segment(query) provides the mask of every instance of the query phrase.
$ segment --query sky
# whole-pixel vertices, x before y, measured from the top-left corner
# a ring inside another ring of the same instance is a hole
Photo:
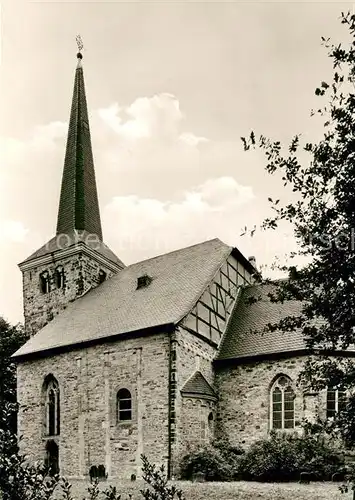
[[[342,2],[204,2],[200,1],[82,2],[26,2],[4,0],[1,4],[0,159],[0,314],[12,323],[23,321],[22,279],[18,264],[54,236],[55,231],[67,130],[76,63],[76,35],[80,34],[84,42],[83,64],[97,182],[105,243],[127,264],[216,237],[228,244],[239,248],[246,257],[254,255],[267,274],[275,257],[283,261],[286,254],[295,249],[291,228],[284,227],[272,232],[256,231],[253,238],[241,235],[245,226],[259,225],[270,212],[268,196],[286,201],[290,194],[279,179],[265,172],[265,159],[259,151],[244,153],[240,138],[253,130],[287,144],[297,132],[312,140],[322,137],[322,124],[309,114],[320,102],[313,92],[321,81],[331,77],[332,64],[320,41],[321,36],[331,37],[336,42],[347,41],[347,32],[339,20],[341,11],[353,10],[355,4]]]

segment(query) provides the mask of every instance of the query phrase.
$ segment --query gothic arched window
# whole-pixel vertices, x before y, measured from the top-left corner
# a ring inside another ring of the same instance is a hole
[[[295,425],[294,418],[294,404],[295,394],[292,385],[291,379],[282,375],[276,379],[271,389],[271,429],[293,429]]]
[[[40,288],[43,294],[48,293],[50,292],[50,284],[49,275],[48,271],[45,271],[40,274]]]
[[[55,271],[55,275],[56,287],[59,289],[64,287],[64,269],[62,266],[58,266]]]
[[[332,388],[327,388],[327,395],[326,412],[327,418],[333,418],[339,412],[344,410],[346,406],[346,392],[338,389]]]
[[[118,391],[117,396],[117,421],[127,421],[132,420],[132,397],[130,391],[124,388]]]
[[[58,383],[54,377],[50,377],[47,381],[45,385],[45,434],[48,436],[55,436],[60,434],[60,392]]]

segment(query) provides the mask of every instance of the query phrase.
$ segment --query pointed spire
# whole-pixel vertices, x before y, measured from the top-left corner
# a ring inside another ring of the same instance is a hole
[[[92,234],[96,234],[102,242],[102,232],[98,200],[90,133],[82,63],[82,55],[80,50],[77,55],[78,62],[76,70],[66,149],[57,224],[57,234],[68,234],[75,230],[85,230]]]

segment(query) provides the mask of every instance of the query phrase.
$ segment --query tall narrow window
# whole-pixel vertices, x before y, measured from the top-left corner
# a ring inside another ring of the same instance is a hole
[[[56,287],[59,289],[64,287],[64,270],[62,266],[58,266],[56,269],[55,273]]]
[[[127,421],[132,420],[132,399],[130,391],[127,389],[120,389],[117,394],[117,417],[118,421]]]
[[[48,469],[49,475],[53,476],[59,473],[59,451],[58,444],[54,441],[49,439],[46,445],[46,458],[45,463]]]
[[[214,419],[213,414],[211,411],[208,416],[208,430],[210,438],[213,438],[214,432]]]
[[[201,439],[206,439],[206,423],[203,419],[200,423],[201,427]]]
[[[288,377],[280,376],[273,385],[271,391],[271,429],[293,429],[295,425],[294,420],[294,400],[295,396],[291,381]]]
[[[45,403],[45,413],[46,411],[45,420],[45,434],[48,436],[55,436],[60,434],[60,394],[58,382],[52,377],[46,384]]]
[[[40,288],[42,293],[49,293],[50,290],[50,286],[49,275],[48,271],[44,271],[44,272],[40,274]]]
[[[333,418],[339,412],[345,409],[346,405],[346,392],[344,391],[333,388],[328,388],[327,393],[327,403],[326,410],[327,418]]]

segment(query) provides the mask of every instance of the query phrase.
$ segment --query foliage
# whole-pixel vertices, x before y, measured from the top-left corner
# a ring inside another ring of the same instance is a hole
[[[0,429],[10,429],[16,433],[16,368],[11,358],[12,354],[23,345],[28,338],[23,327],[19,324],[15,326],[11,326],[6,320],[0,317],[0,403]]]
[[[44,466],[37,464],[28,464],[23,456],[16,452],[10,457],[0,455],[0,490],[2,495],[1,500],[49,500],[53,498],[60,500],[77,500],[72,494],[72,486],[66,478],[57,476],[51,477],[47,475],[47,471]],[[154,465],[149,463],[148,459],[143,454],[141,457],[143,465],[142,470],[144,480],[148,483],[149,487],[140,491],[142,497],[147,500],[185,500],[182,491],[173,485],[169,487],[164,468],[158,468]],[[82,500],[132,500],[131,493],[124,497],[120,494],[115,486],[110,486],[101,492],[99,478],[94,478],[87,489],[87,496]],[[17,438],[12,434],[12,440]]]
[[[0,490],[2,494],[2,500],[49,500],[59,481],[59,476],[49,477],[47,473],[47,469],[42,464],[31,464],[27,462],[24,456],[19,453],[17,437],[12,430],[5,425],[0,428]],[[16,409],[15,405],[5,402],[2,408],[2,414],[4,421],[11,420]],[[69,500],[71,497],[64,497]]]
[[[146,456],[142,455],[141,457],[143,464],[142,470],[143,472],[143,478],[147,483],[151,487],[140,491],[145,500],[172,500],[176,497],[179,500],[185,500],[184,496],[181,490],[177,489],[175,485],[168,486],[164,466],[157,468],[154,464],[150,464]]]
[[[199,449],[185,456],[181,464],[181,474],[183,479],[191,479],[195,473],[202,473],[206,480],[217,480],[221,481],[241,479],[249,481],[285,481],[298,480],[301,472],[310,472],[315,480],[330,480],[333,474],[341,469],[344,464],[344,460],[335,449],[330,446],[323,438],[312,436],[301,437],[295,434],[273,432],[268,439],[261,440],[254,443],[246,453],[238,447],[231,447],[227,441],[215,441],[214,445]]]
[[[104,490],[103,494],[105,499],[106,500],[121,500],[122,496],[122,495],[118,493],[117,488],[114,486],[110,486],[108,489]],[[128,494],[128,499],[132,499],[132,495]]]
[[[218,449],[211,447],[203,447],[205,448],[198,449],[184,456],[182,460],[180,472],[182,479],[193,479],[194,475],[198,473],[202,473],[205,479],[210,481],[217,480],[232,480],[234,472],[229,463]]]
[[[328,432],[339,432],[348,447],[353,447],[355,442],[355,394],[351,391],[355,381],[355,366],[350,358],[337,359],[332,355],[335,350],[343,350],[355,344],[355,296],[354,292],[355,278],[355,98],[354,88],[355,68],[355,14],[341,14],[341,23],[347,28],[349,39],[343,44],[332,44],[329,39],[321,38],[333,65],[331,82],[322,81],[314,93],[323,101],[318,110],[311,112],[323,121],[324,131],[322,139],[318,142],[309,142],[299,134],[285,147],[278,141],[273,141],[261,135],[258,139],[253,131],[248,139],[242,138],[245,149],[260,148],[265,155],[267,172],[281,177],[286,189],[291,188],[292,192],[287,195],[287,201],[268,199],[274,214],[261,225],[265,229],[276,229],[282,223],[291,223],[300,249],[290,257],[303,257],[305,264],[287,265],[280,268],[288,273],[289,280],[273,283],[274,289],[269,295],[271,300],[282,302],[291,298],[304,302],[300,314],[284,318],[280,322],[266,326],[269,331],[279,330],[289,332],[299,329],[303,332],[307,346],[317,355],[309,360],[301,376],[303,384],[315,390],[331,387],[350,390],[348,406],[334,421],[326,423]]]
[[[72,486],[68,481],[67,479],[63,477],[61,480],[60,485],[62,493],[62,500],[74,500],[74,499],[71,493]]]
[[[212,442],[212,446],[220,451],[224,457],[234,460],[239,460],[239,457],[244,454],[244,450],[241,446],[237,445],[231,445],[229,441],[225,436],[223,439],[216,439]]]
[[[99,482],[97,478],[95,478],[91,483],[88,488],[89,497],[87,498],[82,499],[84,500],[96,500],[99,498],[100,492],[99,486]]]
[[[17,454],[10,456],[5,455],[0,457],[0,489],[2,493],[2,500],[50,500],[59,480],[59,477],[49,477],[44,467],[39,465],[33,465],[26,463],[25,458]]]
[[[311,436],[301,437],[294,434],[282,433],[272,433],[269,439],[260,440],[254,443],[241,459],[239,466],[239,474],[242,479],[247,480],[270,482],[289,481],[298,480],[301,472],[309,472],[315,480],[330,480],[333,473],[338,472],[344,465],[344,460],[335,449],[330,446],[324,439]]]
[[[202,447],[184,456],[180,465],[180,471],[182,479],[192,479],[195,473],[199,473],[203,474],[204,478],[209,481],[223,481],[236,479],[238,476],[240,458],[243,453],[242,449],[238,447],[232,447],[227,440],[217,440],[210,446]]]
[[[0,317],[0,487],[4,494],[4,500],[17,498],[16,493],[18,488],[18,498],[26,498],[27,491],[33,487],[38,489],[38,498],[45,498],[51,486],[47,481],[41,489],[39,486],[44,470],[35,468],[26,464],[23,458],[18,455],[17,428],[16,378],[16,368],[10,356],[28,339],[21,325],[11,326],[7,321]]]

